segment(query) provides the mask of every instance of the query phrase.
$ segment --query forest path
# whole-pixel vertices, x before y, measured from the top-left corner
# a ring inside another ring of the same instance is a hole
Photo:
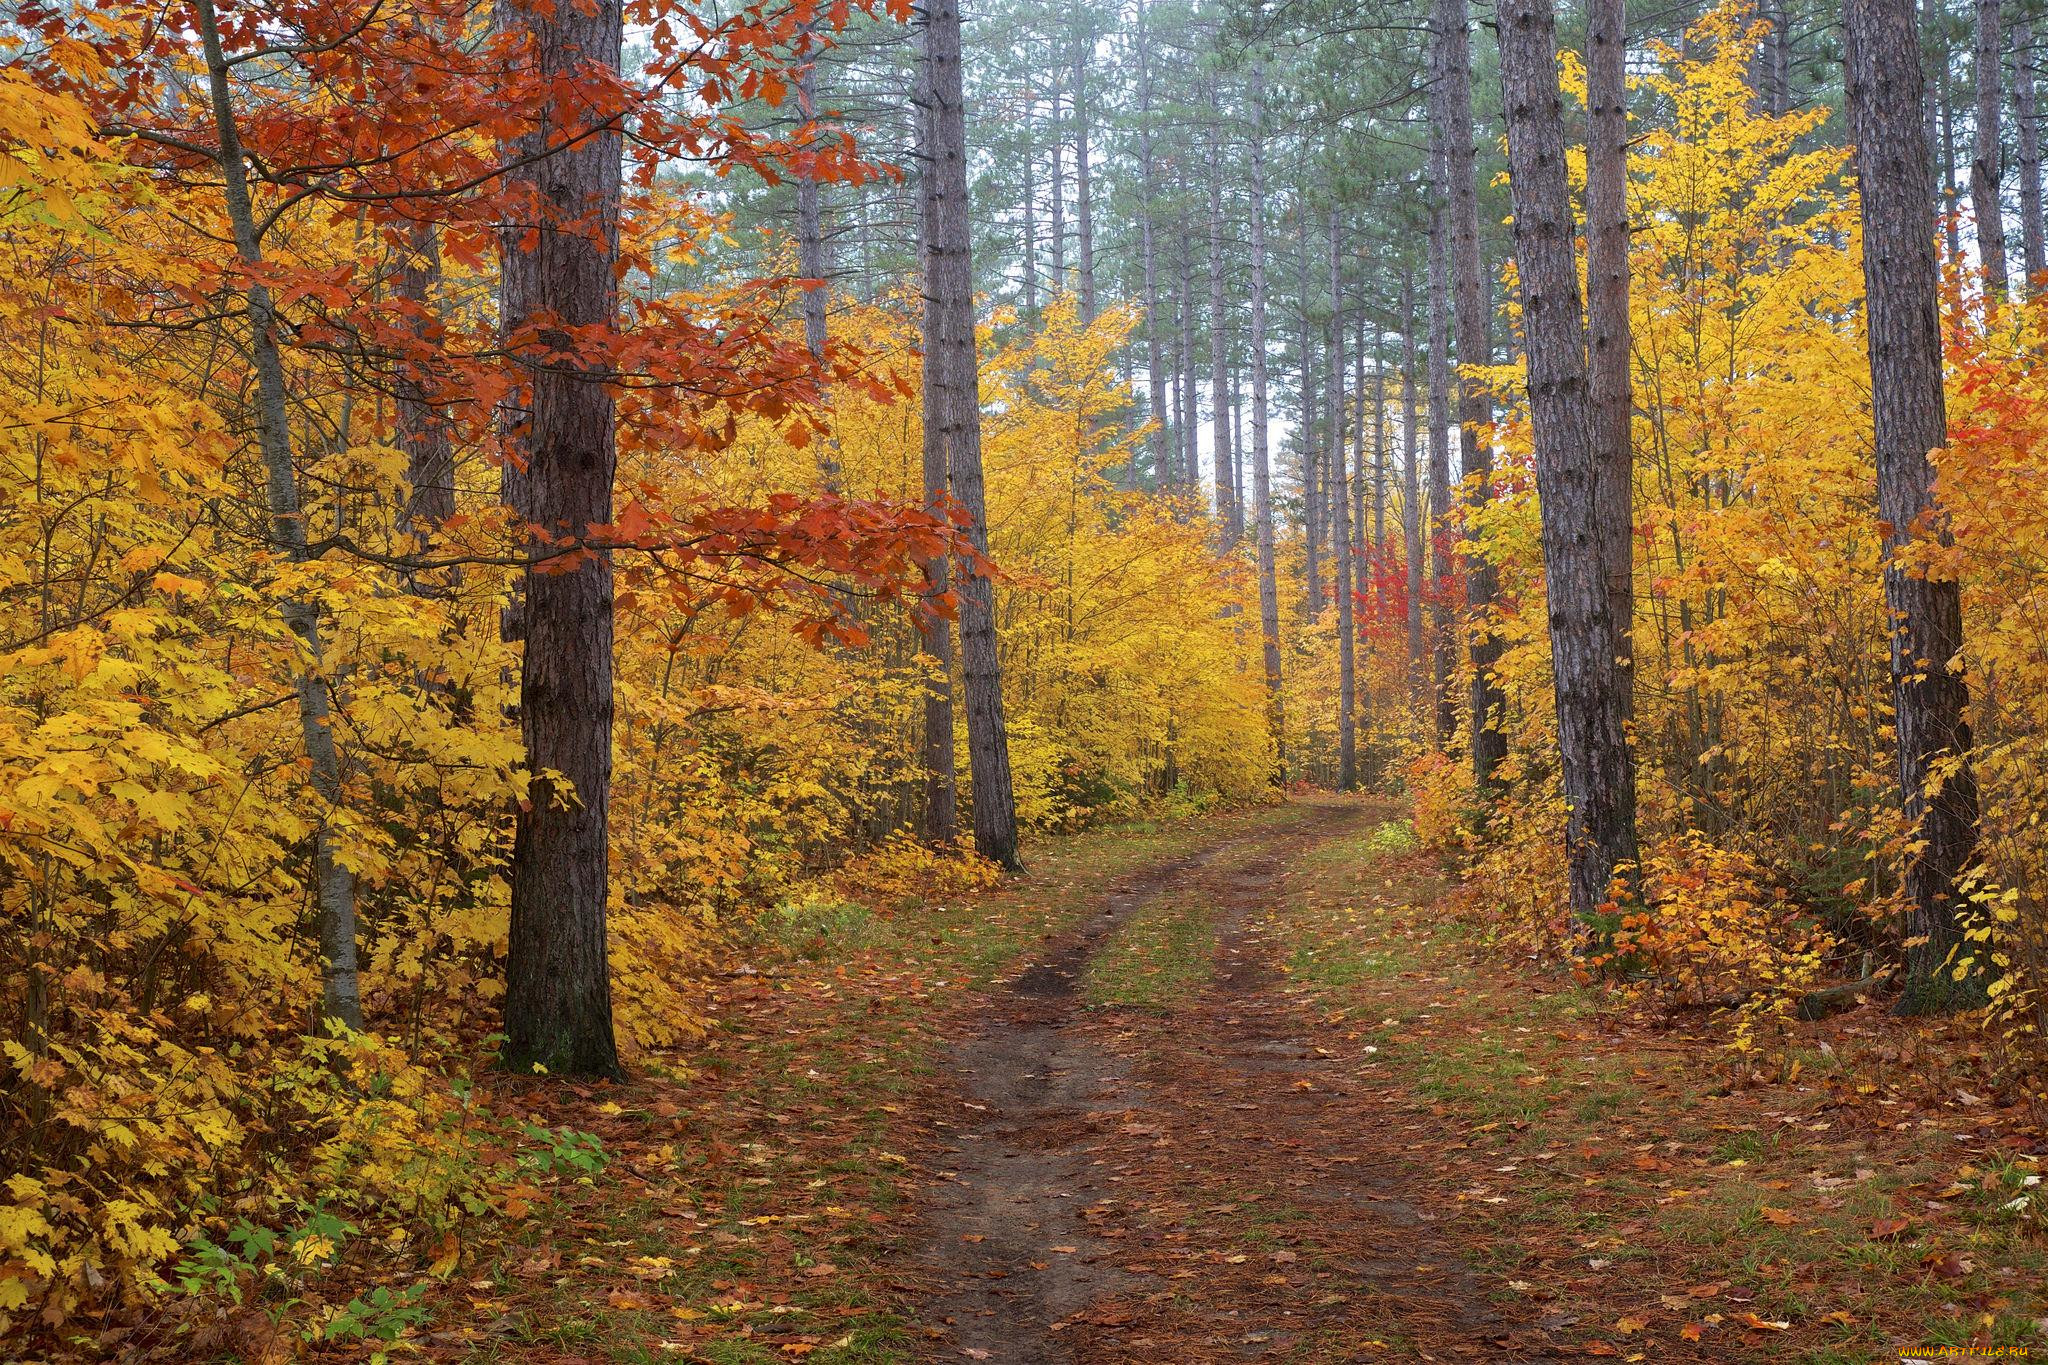
[[[1191,1362],[1217,1360],[1547,1359],[1541,1339],[1522,1335],[1492,1307],[1485,1284],[1429,1225],[1436,1220],[1401,1174],[1412,1157],[1412,1116],[1396,1121],[1385,1098],[1324,1043],[1328,1028],[1287,984],[1284,938],[1265,932],[1306,861],[1350,849],[1394,812],[1380,802],[1296,801],[1247,831],[1122,879],[1085,919],[995,993],[952,1052],[952,1114],[935,1115],[942,1182],[927,1192],[925,1256],[939,1287],[922,1316],[938,1337],[931,1358],[1012,1362]]]

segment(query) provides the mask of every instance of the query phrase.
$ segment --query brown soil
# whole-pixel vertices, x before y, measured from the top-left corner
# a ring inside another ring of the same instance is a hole
[[[1280,991],[1283,980],[1256,931],[1256,915],[1281,896],[1295,854],[1386,815],[1375,805],[1320,804],[1302,826],[1263,830],[1158,868],[1114,890],[1090,919],[1028,967],[988,1006],[954,1056],[953,1113],[935,1119],[947,1139],[940,1182],[928,1197],[926,1257],[939,1287],[924,1316],[952,1333],[934,1344],[932,1358],[1013,1362],[1184,1362],[1240,1360],[1553,1359],[1539,1324],[1505,1317],[1459,1250],[1434,1230],[1424,1195],[1412,1192],[1414,1117],[1371,1090],[1322,1040],[1304,1005]],[[1088,964],[1123,922],[1166,890],[1216,906],[1217,943],[1208,987],[1163,1012],[1088,1008],[1079,989]]]

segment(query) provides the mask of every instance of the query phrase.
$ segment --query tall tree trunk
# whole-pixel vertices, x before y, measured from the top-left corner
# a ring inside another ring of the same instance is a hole
[[[1388,423],[1384,345],[1384,334],[1376,324],[1374,340],[1373,396],[1375,448],[1372,488],[1372,533],[1375,564],[1383,564],[1387,545],[1385,518],[1389,474],[1388,461],[1390,446]]]
[[[1899,774],[1905,815],[1917,825],[1918,839],[1908,855],[1904,880],[1908,907],[1905,992],[1900,1008],[1908,1012],[1938,1010],[1980,993],[1974,983],[1955,983],[1946,967],[1951,954],[1962,947],[1957,879],[1972,853],[1977,815],[1964,677],[1953,669],[1963,645],[1959,585],[1912,573],[1894,556],[1928,526],[1945,541],[1947,528],[1934,501],[1930,451],[1947,443],[1937,271],[1929,224],[1915,188],[1928,182],[1927,147],[1913,125],[1921,87],[1911,0],[1846,0],[1847,88],[1861,205],[1878,500],[1886,541],[1885,597],[1892,619],[1891,652]],[[1961,762],[1943,781],[1935,777],[1938,767]]]
[[[1357,788],[1355,642],[1353,607],[1354,579],[1346,463],[1342,289],[1342,238],[1338,211],[1333,208],[1328,217],[1329,279],[1332,314],[1329,330],[1330,373],[1328,413],[1331,485],[1329,491],[1335,559],[1339,678],[1338,715],[1339,757],[1337,787],[1342,792]]]
[[[2048,271],[2048,230],[2044,230],[2040,124],[2035,79],[2036,71],[2031,22],[2023,18],[2015,25],[2014,42],[2015,55],[2014,108],[2017,128],[2020,219],[2028,298],[2037,294],[2044,271]]]
[[[1367,339],[1365,315],[1367,310],[1362,301],[1355,311],[1353,346],[1353,393],[1358,415],[1354,429],[1353,474],[1351,481],[1351,523],[1355,546],[1363,542],[1367,533],[1367,499],[1369,458],[1368,454],[1366,365]],[[1365,569],[1354,552],[1354,586],[1362,592],[1364,584]]]
[[[1024,145],[1020,161],[1022,185],[1022,287],[1027,318],[1035,320],[1039,310],[1038,283],[1035,160],[1035,149],[1032,144],[1032,128],[1036,111],[1036,100],[1027,98],[1025,102],[1022,129]],[[920,239],[920,270],[922,266],[922,239]]]
[[[1956,174],[1956,136],[1952,65],[1944,42],[1940,75],[1938,108],[1942,138],[1942,168],[1946,222],[1946,239],[1950,261],[1960,260],[1960,202]]]
[[[1476,148],[1472,111],[1469,18],[1466,0],[1436,0],[1436,31],[1440,46],[1437,113],[1445,144],[1458,359],[1462,366],[1486,365],[1492,362],[1488,276],[1482,255],[1477,193]],[[1466,557],[1466,603],[1471,616],[1470,748],[1475,782],[1483,791],[1494,787],[1496,770],[1505,756],[1505,738],[1500,727],[1505,696],[1494,676],[1503,646],[1488,624],[1498,596],[1498,571],[1482,551]],[[1493,459],[1490,436],[1494,413],[1485,385],[1460,380],[1461,473],[1469,482],[1469,506],[1479,511],[1489,502]]]
[[[1233,545],[1242,538],[1246,529],[1245,511],[1247,502],[1244,460],[1246,445],[1244,437],[1244,405],[1243,378],[1240,367],[1233,356],[1229,373],[1230,393],[1231,511],[1230,532]]]
[[[1635,774],[1628,750],[1617,658],[1619,647],[1605,574],[1587,370],[1556,60],[1554,19],[1549,0],[1503,0],[1499,12],[1499,41],[1517,269],[1524,301],[1523,320],[1563,784],[1569,812],[1566,837],[1572,909],[1582,921],[1593,921],[1618,869],[1635,864]]]
[[[394,382],[397,444],[407,459],[407,494],[402,520],[410,527],[440,526],[455,515],[454,456],[445,413],[423,365],[417,359],[403,363]],[[415,344],[425,349],[434,320],[435,294],[443,276],[434,226],[423,222],[410,227],[403,261],[395,279],[394,296],[408,306],[406,326]]]
[[[1191,497],[1198,500],[1202,493],[1199,460],[1198,380],[1196,371],[1194,340],[1195,312],[1192,273],[1192,255],[1187,235],[1182,233],[1178,283],[1179,303],[1179,370],[1183,378],[1182,401],[1179,428],[1184,481]]]
[[[1285,781],[1286,765],[1275,538],[1271,496],[1267,338],[1267,300],[1265,223],[1266,191],[1262,62],[1254,58],[1249,75],[1247,93],[1251,187],[1248,210],[1250,219],[1252,438],[1253,452],[1252,483],[1261,625],[1269,729],[1275,748],[1278,780]]]
[[[1444,196],[1444,154],[1439,138],[1431,138],[1437,144],[1432,169],[1432,192],[1427,245],[1429,432],[1428,530],[1431,579],[1431,675],[1435,733],[1438,748],[1447,748],[1455,731],[1457,711],[1450,689],[1455,647],[1450,610],[1451,569],[1449,555],[1452,541],[1449,473],[1451,412],[1451,378],[1449,348],[1449,268]]]
[[[969,515],[972,547],[985,557],[988,541],[982,458],[966,154],[966,126],[962,80],[959,0],[926,0],[923,55],[930,136],[925,185],[929,265],[924,323],[926,348],[941,351],[938,393],[926,392],[927,421],[939,424],[953,495]],[[1007,868],[1020,868],[1015,807],[1004,715],[992,583],[980,562],[969,562],[961,575],[958,610],[967,717],[975,846],[982,855]]]
[[[1299,216],[1303,219],[1304,234],[1297,253],[1303,267],[1300,280],[1302,308],[1300,319],[1300,409],[1297,441],[1303,502],[1302,518],[1305,547],[1304,616],[1313,621],[1319,614],[1323,603],[1322,556],[1323,509],[1320,482],[1319,406],[1317,396],[1317,363],[1314,326],[1308,314],[1308,274],[1306,267],[1309,254],[1308,217],[1304,203]]]
[[[1065,219],[1064,131],[1062,127],[1060,90],[1055,82],[1050,99],[1050,292],[1056,296],[1063,295],[1067,290],[1065,251],[1066,224]]]
[[[1213,121],[1208,125],[1206,142],[1208,191],[1207,270],[1209,293],[1209,351],[1216,520],[1226,549],[1235,544],[1242,530],[1242,516],[1233,482],[1234,453],[1231,428],[1231,413],[1226,391],[1227,339],[1223,258],[1223,211],[1220,125]],[[1210,107],[1217,107],[1214,83],[1208,89]]]
[[[1159,330],[1160,296],[1157,284],[1157,263],[1153,210],[1155,199],[1155,168],[1151,134],[1152,90],[1149,62],[1149,25],[1145,3],[1141,0],[1137,8],[1136,31],[1139,87],[1139,145],[1142,201],[1139,211],[1146,333],[1148,386],[1153,429],[1148,438],[1155,482],[1162,486],[1172,482],[1168,437],[1170,423],[1167,409]]]
[[[1092,32],[1088,30],[1084,13],[1083,32],[1076,37],[1072,68],[1075,133],[1075,200],[1077,235],[1076,249],[1080,314],[1084,323],[1093,323],[1097,309],[1091,191],[1090,143],[1087,98],[1087,71],[1093,43]]]
[[[1424,694],[1426,671],[1423,613],[1425,558],[1423,522],[1421,463],[1425,439],[1419,431],[1418,389],[1421,372],[1418,354],[1412,265],[1404,265],[1401,296],[1403,341],[1402,368],[1403,412],[1402,527],[1406,578],[1406,684],[1408,704],[1419,704]]]
[[[2001,121],[2003,103],[2001,73],[2002,50],[2000,0],[1976,0],[1975,81],[1976,117],[1974,155],[1970,170],[1970,188],[1987,308],[1994,308],[2005,299],[2007,288],[2006,238],[2001,191],[2003,173]]]
[[[952,621],[934,611],[919,611],[916,620],[923,653],[933,660],[925,689],[923,735],[923,834],[929,844],[950,844],[958,838],[957,781],[954,697],[955,655]],[[939,422],[933,420],[933,403],[927,398],[921,432],[922,479],[926,510],[942,511],[951,495],[946,445]],[[930,196],[920,193],[917,217],[917,262],[926,298],[931,297]],[[927,600],[934,603],[950,589],[949,557],[940,554],[922,562]],[[922,352],[922,393],[930,396],[945,387],[939,368],[945,352],[927,343]],[[915,115],[917,165],[929,166],[930,126],[925,112]]]
[[[523,513],[534,529],[529,551],[538,556],[564,544],[587,547],[573,569],[540,563],[523,574],[525,642],[519,708],[532,784],[517,816],[512,857],[504,1059],[515,1072],[615,1076],[620,1070],[613,1032],[606,930],[613,705],[613,580],[610,550],[590,544],[594,529],[612,524],[617,418],[606,364],[560,357],[576,350],[575,329],[605,330],[616,326],[622,135],[617,123],[589,128],[578,104],[566,100],[549,106],[513,146],[508,182],[539,211],[540,222],[507,227],[503,244],[501,326],[505,347],[522,369],[525,410],[511,435],[525,466]],[[525,47],[553,89],[573,90],[580,73],[620,71],[624,19],[618,0],[571,7],[508,0],[496,11],[498,28]]]
[[[1633,486],[1629,232],[1627,219],[1626,0],[1588,0],[1587,86],[1589,110],[1586,199],[1588,362],[1595,475],[1594,501],[1610,615],[1617,638],[1616,667],[1624,718],[1633,718]]]
[[[832,267],[823,225],[821,184],[814,172],[802,171],[795,176],[795,191],[800,273],[806,280],[802,302],[806,347],[817,371],[822,392],[828,331],[829,279]],[[815,24],[807,21],[798,29],[806,50],[798,71],[796,90],[799,117],[807,126],[817,118],[817,72]],[[836,439],[825,439],[816,444],[820,478],[824,488],[837,490],[841,472]]]
[[[251,276],[243,291],[248,320],[250,354],[257,381],[256,429],[272,537],[289,558],[303,562],[310,557],[294,455],[283,357],[277,337],[281,325],[269,288],[259,281],[265,262],[233,98],[233,90],[213,0],[196,0],[224,201],[238,259]],[[321,1000],[317,1025],[361,1029],[355,889],[351,869],[339,858],[332,828],[324,819],[314,826],[312,841],[314,889],[321,958]],[[330,812],[338,811],[344,796],[340,757],[335,740],[332,697],[323,672],[319,608],[316,602],[291,598],[280,606],[280,616],[305,653],[304,661],[295,661],[293,682],[302,743],[307,755],[314,792]]]

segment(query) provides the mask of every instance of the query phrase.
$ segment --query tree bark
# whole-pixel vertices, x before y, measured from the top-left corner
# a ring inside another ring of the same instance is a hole
[[[1179,315],[1178,348],[1178,369],[1182,379],[1179,431],[1183,480],[1191,498],[1199,500],[1202,492],[1199,462],[1198,380],[1195,365],[1194,331],[1195,316],[1192,255],[1185,232],[1181,244],[1178,285]]]
[[[1616,665],[1624,718],[1633,718],[1633,488],[1629,231],[1626,197],[1628,127],[1625,84],[1626,0],[1588,0],[1587,86],[1589,110],[1586,196],[1588,363],[1596,486],[1594,492],[1602,564],[1617,644]]]
[[[2003,303],[2008,286],[2006,243],[2001,190],[2003,174],[2001,119],[2003,105],[2001,72],[2002,50],[2000,0],[1976,0],[1975,81],[1976,117],[1974,154],[1970,170],[1970,188],[1987,309]]]
[[[2015,25],[2014,107],[2018,146],[2017,166],[2023,258],[2029,299],[2039,291],[2044,271],[2048,271],[2048,230],[2044,230],[2040,129],[2032,23],[2023,18]]]
[[[1082,32],[1076,36],[1072,66],[1073,100],[1075,127],[1075,199],[1077,238],[1076,248],[1080,315],[1083,323],[1093,323],[1097,313],[1097,305],[1091,191],[1090,143],[1087,100],[1087,74],[1093,39],[1084,21]]]
[[[1339,677],[1338,718],[1339,754],[1337,786],[1340,791],[1355,790],[1357,783],[1355,644],[1353,606],[1354,580],[1346,462],[1344,376],[1344,319],[1342,313],[1342,238],[1338,211],[1333,208],[1328,217],[1329,280],[1332,314],[1329,331],[1330,373],[1328,412],[1331,484],[1329,500],[1333,515],[1332,534],[1335,558]]]
[[[1209,349],[1216,518],[1225,550],[1234,546],[1242,531],[1242,517],[1233,483],[1233,448],[1230,405],[1226,393],[1227,344],[1225,286],[1223,263],[1223,212],[1220,126],[1211,121],[1206,141],[1208,178],[1207,269],[1209,293]],[[1213,83],[1208,91],[1211,108],[1216,107],[1216,92]]]
[[[573,549],[572,567],[541,562],[523,574],[525,642],[519,706],[532,782],[516,822],[512,860],[504,1060],[516,1072],[611,1076],[621,1072],[613,1032],[606,929],[613,704],[613,580],[610,550],[591,543],[593,528],[611,524],[616,454],[615,408],[608,363],[558,357],[576,352],[575,329],[607,331],[616,325],[622,138],[618,124],[591,129],[567,100],[549,104],[512,146],[507,184],[524,197],[538,221],[508,225],[503,239],[501,326],[505,348],[520,368],[525,402],[511,433],[514,454],[524,464],[523,513],[532,527],[529,552],[539,557]],[[579,8],[508,0],[496,14],[500,30],[524,45],[536,71],[568,90],[585,71],[618,72],[624,25],[619,0],[598,0]]]
[[[1444,134],[1458,360],[1464,366],[1491,364],[1491,308],[1486,267],[1482,256],[1477,192],[1476,145],[1472,112],[1469,19],[1466,0],[1436,0],[1436,29],[1441,48],[1437,115]],[[1493,787],[1498,766],[1505,756],[1505,737],[1500,728],[1505,696],[1494,676],[1503,646],[1488,624],[1498,596],[1498,571],[1483,551],[1466,559],[1466,605],[1471,615],[1469,721],[1471,757],[1475,782],[1483,792]],[[1476,511],[1484,508],[1491,498],[1493,410],[1483,384],[1460,381],[1461,473],[1469,481],[1468,504]]]
[[[806,281],[802,300],[806,346],[823,392],[825,356],[828,337],[829,280],[832,267],[823,225],[821,184],[814,172],[802,171],[795,178],[800,273]],[[795,86],[799,116],[807,126],[817,117],[816,89],[817,73],[815,23],[805,22],[798,30],[806,47]],[[830,438],[816,442],[821,485],[830,490],[837,490],[841,473],[837,441]]]
[[[1406,682],[1409,706],[1418,705],[1424,697],[1426,672],[1423,608],[1426,555],[1424,544],[1421,465],[1425,440],[1420,431],[1418,392],[1422,375],[1418,352],[1413,273],[1413,265],[1404,265],[1401,299],[1403,318],[1402,386],[1404,431],[1401,528],[1403,533],[1406,580]]]
[[[1322,535],[1324,515],[1319,477],[1320,469],[1319,410],[1316,379],[1315,329],[1308,312],[1308,216],[1306,204],[1297,202],[1304,230],[1297,254],[1302,266],[1299,282],[1302,306],[1299,337],[1301,406],[1297,439],[1303,506],[1305,569],[1303,612],[1312,622],[1320,613],[1324,598],[1322,572]]]
[[[1035,149],[1032,145],[1032,127],[1036,111],[1036,99],[1026,98],[1022,126],[1024,145],[1020,161],[1022,188],[1022,287],[1027,318],[1035,320],[1039,310],[1038,287],[1035,161]],[[923,269],[921,236],[919,268]]]
[[[1636,863],[1634,767],[1629,756],[1617,663],[1619,648],[1604,569],[1598,485],[1556,59],[1554,17],[1549,0],[1503,0],[1499,12],[1500,65],[1507,130],[1516,260],[1524,304],[1523,319],[1562,774],[1568,813],[1566,837],[1572,911],[1585,923],[1595,920],[1617,871]]]
[[[1252,436],[1253,454],[1252,478],[1261,627],[1269,729],[1276,751],[1276,780],[1285,783],[1286,767],[1275,540],[1271,498],[1268,385],[1265,210],[1266,186],[1263,123],[1263,63],[1254,58],[1248,80],[1249,159],[1251,171],[1250,220]]]
[[[407,494],[402,518],[408,527],[439,526],[455,515],[454,455],[445,415],[433,389],[432,378],[416,358],[402,363],[394,384],[397,444],[407,459]],[[443,279],[437,239],[431,223],[413,224],[394,283],[394,295],[409,307],[405,323],[415,343],[425,349],[434,317],[434,294]]]
[[[966,153],[959,0],[926,0],[923,54],[930,137],[923,187],[927,199],[928,273],[924,322],[926,348],[940,351],[938,392],[926,391],[927,421],[939,424],[953,495],[969,515],[969,537],[977,554],[987,555],[988,537],[982,459]],[[982,563],[970,562],[964,565],[959,588],[960,638],[966,701],[975,848],[985,857],[1011,870],[1021,867],[994,618],[993,586]]]
[[[923,653],[933,659],[924,697],[923,749],[924,792],[923,833],[928,844],[949,844],[958,839],[957,784],[954,697],[955,654],[952,621],[934,611],[920,612],[916,621]],[[927,511],[943,512],[951,496],[946,444],[930,400],[926,400],[921,434],[922,482]],[[930,299],[930,197],[920,193],[917,217],[917,259],[925,298]],[[922,562],[926,596],[934,603],[950,589],[949,558],[940,554]],[[926,343],[922,355],[922,394],[933,395],[943,391],[942,349]],[[928,103],[920,81],[915,115],[917,166],[930,165]]]
[[[1913,124],[1922,83],[1911,0],[1846,0],[1847,88],[1861,205],[1878,501],[1886,540],[1885,597],[1892,618],[1891,651],[1899,773],[1904,813],[1917,826],[1918,844],[1908,853],[1904,879],[1908,908],[1904,1012],[1944,1009],[1979,995],[1981,977],[1958,984],[1947,969],[1951,955],[1962,947],[1958,877],[1973,852],[1977,814],[1964,676],[1956,668],[1963,643],[1959,585],[1916,575],[1899,562],[1896,554],[1922,532],[1946,539],[1946,526],[1933,499],[1933,472],[1927,453],[1946,442],[1937,264],[1923,199],[1914,191],[1929,180],[1926,143]],[[1946,764],[1960,764],[1942,780],[1936,774]]]
[[[1050,96],[1050,221],[1049,225],[1050,267],[1049,291],[1056,297],[1064,294],[1067,288],[1065,254],[1065,216],[1064,133],[1062,127],[1060,90],[1055,80]]]
[[[293,448],[283,356],[278,340],[280,324],[270,290],[257,279],[265,262],[233,98],[233,90],[213,0],[196,0],[224,200],[238,260],[253,276],[243,289],[257,389],[256,429],[273,540],[296,562],[310,558]],[[316,1027],[361,1030],[355,887],[351,871],[337,856],[333,832],[324,818],[313,827],[312,849],[317,928],[321,957],[321,999]],[[338,810],[344,796],[339,752],[334,738],[332,694],[322,670],[322,641],[317,603],[293,598],[281,603],[280,616],[305,653],[303,661],[295,661],[293,681],[302,743],[309,761],[314,792],[330,812]]]
[[[1151,131],[1152,90],[1149,61],[1149,26],[1145,4],[1140,0],[1136,14],[1136,36],[1139,88],[1139,146],[1142,202],[1139,211],[1144,297],[1149,399],[1153,429],[1147,439],[1152,458],[1154,482],[1162,486],[1172,483],[1168,441],[1169,425],[1159,332],[1160,295],[1158,290],[1155,233],[1152,212],[1155,199],[1155,169]]]
[[[1449,272],[1446,224],[1444,153],[1439,137],[1434,151],[1427,249],[1429,432],[1428,536],[1431,585],[1431,675],[1435,736],[1439,749],[1447,749],[1455,731],[1457,710],[1450,688],[1455,646],[1450,612],[1451,570],[1450,476],[1451,378],[1449,347]]]

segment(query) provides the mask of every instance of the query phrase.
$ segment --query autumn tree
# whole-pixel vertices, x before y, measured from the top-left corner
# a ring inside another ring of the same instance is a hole
[[[951,493],[968,517],[968,534],[975,550],[985,556],[988,540],[981,447],[981,409],[978,378],[966,158],[966,121],[961,72],[960,12],[957,0],[933,0],[921,11],[927,164],[923,177],[926,273],[924,323],[924,349],[935,358],[924,400],[926,425],[941,433]],[[975,846],[981,854],[1006,867],[1019,867],[1018,838],[995,624],[993,585],[984,560],[965,563],[958,587],[961,650],[965,685]]]
[[[1919,188],[1929,181],[1927,145],[1918,120],[1923,88],[1914,11],[1908,0],[1849,0],[1846,10],[1849,106],[1859,187],[1878,500],[1886,549],[1884,585],[1888,611],[1898,772],[1905,813],[1918,832],[1907,856],[1904,888],[1908,908],[1904,1012],[1940,1010],[1968,997],[1950,967],[1962,943],[1960,877],[1976,838],[1977,791],[1970,765],[1971,734],[1965,715],[1968,685],[1956,665],[1963,646],[1961,598],[1956,581],[1931,574],[1914,556],[1923,539],[1947,537],[1928,454],[1947,441],[1938,274],[1932,224]]]
[[[1545,584],[1563,785],[1569,813],[1566,835],[1572,909],[1582,922],[1593,923],[1616,875],[1636,862],[1635,775],[1628,749],[1616,626],[1605,568],[1606,521],[1626,510],[1602,507],[1595,451],[1556,59],[1554,15],[1547,0],[1509,0],[1500,9],[1499,37],[1503,109],[1507,125],[1516,268],[1523,299],[1522,331],[1528,366],[1528,392],[1542,520]]]

